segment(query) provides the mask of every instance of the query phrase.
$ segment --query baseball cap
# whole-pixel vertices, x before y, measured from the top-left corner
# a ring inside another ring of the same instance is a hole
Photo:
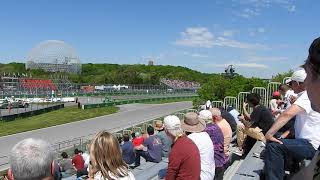
[[[280,96],[280,92],[278,91],[274,91],[273,94],[273,96]]]
[[[208,110],[201,110],[199,113],[199,118],[203,119],[204,120],[212,120],[212,113]]]
[[[291,81],[291,77],[287,79],[286,78],[285,83],[287,85],[289,85],[292,80]]]
[[[291,77],[291,81],[301,82],[305,82],[304,81],[307,75],[304,69],[300,69],[296,71],[295,71]]]
[[[177,116],[173,115],[168,115],[170,116],[166,116],[164,119],[164,125],[166,129],[170,129],[172,130],[181,128],[181,124],[180,120]]]

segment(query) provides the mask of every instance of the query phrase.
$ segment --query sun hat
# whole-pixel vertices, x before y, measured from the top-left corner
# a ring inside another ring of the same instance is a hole
[[[162,121],[158,120],[155,122],[155,126],[154,129],[158,131],[160,131],[164,129],[164,125],[163,125]]]
[[[164,127],[169,130],[175,130],[181,128],[181,124],[180,120],[177,116],[173,115],[168,115],[170,116],[166,116],[164,119]]]
[[[205,121],[203,119],[199,118],[197,114],[193,112],[188,112],[190,113],[186,113],[184,121],[181,124],[182,129],[187,132],[201,132],[205,129],[206,125]]]
[[[291,81],[301,82],[305,82],[304,81],[307,75],[304,69],[300,69],[296,71],[292,74],[291,79]]]

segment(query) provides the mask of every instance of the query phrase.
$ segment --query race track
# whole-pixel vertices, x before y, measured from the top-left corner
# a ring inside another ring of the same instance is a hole
[[[29,137],[36,138],[40,138],[49,142],[52,144],[82,136],[86,136],[97,132],[104,129],[114,132],[128,126],[139,123],[144,121],[151,120],[158,117],[176,112],[183,109],[192,108],[192,102],[175,102],[177,103],[159,104],[135,104],[121,105],[119,112],[114,114],[93,118],[86,120],[56,126],[37,130],[30,131],[2,137],[0,137],[0,160],[0,164],[8,158],[1,158],[3,156],[7,156],[12,148],[17,142]],[[1,166],[0,169],[4,169]]]

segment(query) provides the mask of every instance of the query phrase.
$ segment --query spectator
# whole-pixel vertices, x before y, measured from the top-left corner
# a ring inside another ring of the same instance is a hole
[[[223,134],[219,126],[213,121],[212,116],[212,114],[209,110],[209,112],[211,115],[211,123],[207,124],[207,126],[205,130],[207,132],[211,139],[213,143],[214,149],[215,170],[215,180],[223,180],[223,177],[225,169],[227,168],[228,156],[225,155],[224,150],[224,139]],[[200,118],[201,118],[200,114],[199,117]]]
[[[200,118],[206,122],[207,123],[212,122],[212,113],[208,110],[201,110],[199,113],[199,118]]]
[[[79,152],[82,157],[84,161],[84,165],[86,169],[87,168],[89,164],[90,158],[89,154],[85,152],[84,152],[81,150],[79,150]]]
[[[232,132],[231,128],[229,124],[226,120],[222,118],[220,110],[217,108],[214,108],[210,109],[210,111],[212,114],[212,118],[213,122],[217,124],[217,126],[221,129],[224,139],[224,152],[227,157],[229,156],[229,150],[232,136]]]
[[[306,89],[308,93],[308,95],[312,105],[312,107],[315,111],[320,112],[320,98],[319,94],[320,84],[320,80],[319,76],[320,72],[320,38],[318,38],[314,40],[309,49],[309,55],[304,65],[304,67],[306,70],[307,75],[308,75],[305,81]]]
[[[141,156],[146,159],[146,161],[156,162],[157,163],[161,161],[162,157],[161,155],[162,151],[162,146],[161,141],[158,137],[154,135],[154,129],[151,125],[147,128],[147,132],[149,136],[141,145],[134,147],[136,149],[135,166],[136,167],[140,166],[140,156]]]
[[[166,134],[164,130],[164,127],[162,121],[158,121],[157,120],[156,125],[155,129],[159,132],[155,135],[161,140],[162,146],[162,157],[168,157],[168,155],[171,149],[172,141]]]
[[[128,134],[124,134],[123,137],[124,142],[122,146],[121,147],[123,159],[127,164],[131,164],[134,163],[135,157],[134,151],[133,144],[130,140],[130,138]]]
[[[207,100],[206,105],[205,103],[206,110],[208,110],[212,108],[212,105],[210,100]]]
[[[316,150],[320,144],[320,136],[317,134],[320,130],[320,113],[313,111],[311,107],[311,104],[304,86],[304,81],[306,77],[305,70],[301,69],[294,72],[291,78],[292,89],[298,94],[297,100],[285,111],[278,117],[276,122],[266,134],[266,138],[271,142],[267,144],[266,151],[266,156],[265,163],[267,171],[266,172],[266,179],[282,179],[284,175],[285,160],[289,158],[300,161],[304,159],[311,159],[314,155]],[[293,116],[296,116],[294,127],[295,131],[295,139],[277,139],[273,137],[276,132],[290,120]]]
[[[200,156],[199,151],[197,147],[193,142],[193,141],[185,136],[181,128],[181,123],[178,117],[173,115],[171,115],[164,118],[165,131],[169,137],[173,142],[171,151],[169,155],[169,161],[168,166],[167,173],[165,177],[166,180],[200,180]]]
[[[309,98],[311,102],[311,106],[314,111],[320,112],[320,98],[319,94],[320,84],[320,55],[320,38],[316,38],[312,43],[309,49],[309,54],[307,59],[304,65],[303,66],[306,71],[307,75],[307,76],[304,82],[307,92]],[[320,158],[319,153],[319,149],[318,147],[317,155],[315,155],[312,161],[309,166],[298,173],[294,178],[295,180],[306,179],[320,179],[320,173],[319,162]]]
[[[236,132],[237,126],[236,120],[234,118],[231,114],[224,109],[224,107],[220,107],[219,109],[221,113],[221,117],[227,121],[230,126],[230,127],[232,131],[232,132]]]
[[[122,158],[119,144],[116,138],[110,133],[106,131],[100,131],[93,139],[90,148],[91,161],[89,173],[89,180],[121,179],[122,180],[135,180],[134,175],[130,171],[127,165]]]
[[[54,169],[54,155],[49,143],[39,139],[28,138],[21,141],[16,144],[12,149],[10,153],[9,160],[10,167],[8,171],[8,178],[11,180],[17,179],[15,180],[23,179],[21,180],[32,179],[37,179],[42,180],[46,179],[51,180],[53,179],[53,174],[52,170]]]
[[[275,91],[274,93],[273,91],[273,95],[272,98],[269,103],[270,108],[272,113],[274,117],[276,117],[282,112],[281,109],[281,96],[279,91]]]
[[[241,121],[239,119],[239,115],[242,115],[231,105],[229,105],[227,109],[227,110],[233,117],[237,125],[241,123]]]
[[[285,84],[281,84],[283,85],[280,85],[278,89],[279,89],[279,92],[283,95],[284,99],[283,98],[284,105],[283,109],[286,109],[290,107],[291,106],[291,102],[293,102],[295,98],[296,100],[297,94],[295,94],[293,90],[287,85]],[[290,84],[291,80],[290,78],[288,84]]]
[[[144,140],[145,139],[141,136],[140,132],[135,132],[134,135],[135,133],[135,138],[132,140],[134,147],[137,147],[143,144]]]
[[[79,177],[83,175],[86,175],[87,173],[87,171],[84,165],[84,160],[80,153],[78,149],[75,149],[74,152],[74,157],[72,158],[72,162],[77,172],[77,177]]]
[[[71,176],[76,173],[76,171],[72,163],[72,160],[68,158],[68,154],[66,152],[62,152],[63,153],[61,155],[62,159],[59,164],[61,171],[62,177],[65,178]]]
[[[197,114],[193,112],[188,112],[190,113],[186,113],[185,118],[181,125],[182,128],[185,132],[188,137],[189,138],[195,143],[198,148],[200,154],[201,166],[201,170],[200,179],[203,180],[210,180],[214,179],[215,175],[215,171],[214,150],[213,143],[211,140],[207,132],[204,131],[206,126],[206,125],[205,121],[199,118]]]
[[[239,116],[239,118],[242,123],[237,126],[237,136],[238,150],[234,152],[236,154],[240,156],[242,156],[243,152],[243,147],[244,141],[247,135],[255,139],[259,140],[263,142],[267,142],[266,141],[264,134],[269,130],[273,123],[274,122],[273,117],[271,113],[267,108],[260,104],[260,96],[257,94],[253,93],[247,95],[247,103],[246,101],[243,105],[244,118],[243,116]],[[252,108],[253,106],[253,111],[250,116],[248,112],[247,113],[247,109],[248,103]]]

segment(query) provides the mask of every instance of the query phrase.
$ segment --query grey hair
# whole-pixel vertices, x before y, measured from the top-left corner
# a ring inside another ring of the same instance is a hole
[[[183,130],[181,128],[177,128],[175,129],[167,129],[167,132],[173,136],[175,137],[180,135],[183,134]]]
[[[50,146],[50,144],[40,139],[27,138],[21,141],[16,144],[12,149],[9,158],[9,163],[15,180],[39,179],[51,176],[51,165],[54,159],[54,154]]]
[[[210,111],[212,114],[212,116],[221,116],[221,112],[220,109],[216,108],[211,108]]]

